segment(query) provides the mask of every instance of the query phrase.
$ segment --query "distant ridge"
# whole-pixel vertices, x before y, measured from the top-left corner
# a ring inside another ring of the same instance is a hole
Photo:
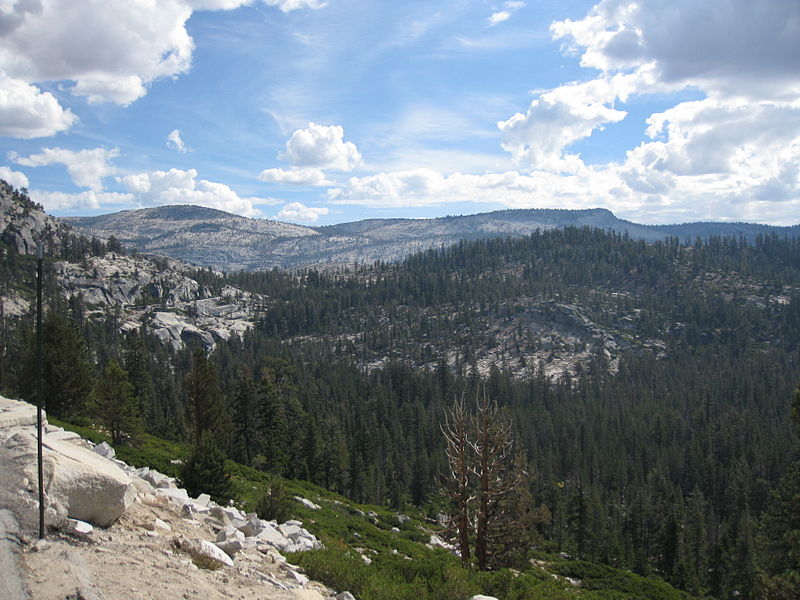
[[[243,217],[215,209],[188,205],[176,205],[125,211],[92,217],[70,217],[63,220],[85,235],[106,239],[114,235],[125,245],[145,252],[165,255],[198,265],[226,271],[263,269],[272,267],[293,268],[311,265],[330,265],[397,261],[415,252],[434,247],[447,246],[462,240],[507,236],[524,236],[540,229],[587,226],[615,232],[651,242],[673,236],[684,242],[714,236],[742,236],[751,241],[759,235],[770,234],[792,237],[800,236],[800,226],[780,227],[747,223],[725,223],[717,222],[664,225],[643,225],[620,219],[607,209],[510,209],[470,215],[423,219],[373,219],[320,227],[307,227],[269,220]]]

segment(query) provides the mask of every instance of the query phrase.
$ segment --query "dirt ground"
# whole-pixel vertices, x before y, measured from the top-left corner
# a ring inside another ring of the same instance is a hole
[[[297,580],[282,563],[282,558],[275,552],[263,553],[255,548],[241,550],[234,558],[234,566],[211,570],[195,566],[188,555],[175,547],[173,540],[179,536],[190,539],[215,540],[214,532],[204,523],[183,518],[169,503],[151,497],[150,501],[135,501],[114,525],[106,529],[96,528],[87,536],[50,534],[47,539],[28,544],[23,553],[22,561],[32,600],[146,600],[183,599],[220,600],[225,599],[248,600],[319,600],[332,597],[334,592],[315,582],[309,582],[301,589]],[[152,525],[157,517],[168,524],[172,531],[161,529],[150,531],[144,525]]]

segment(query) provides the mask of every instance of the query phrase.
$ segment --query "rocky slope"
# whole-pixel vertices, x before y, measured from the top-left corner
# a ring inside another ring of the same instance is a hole
[[[54,219],[20,193],[0,181],[0,238],[7,246],[7,252],[16,256],[35,254],[39,240],[45,239],[45,254],[58,288],[66,300],[80,303],[87,318],[114,318],[122,331],[140,328],[143,323],[165,343],[177,349],[190,339],[198,339],[209,349],[218,341],[242,334],[254,325],[262,298],[230,286],[212,289],[198,281],[198,270],[178,260],[166,258],[153,259],[143,255],[132,256],[116,252],[94,253],[87,248],[79,260],[58,259],[59,254],[64,255],[63,249],[75,244],[75,235],[69,226]],[[30,276],[11,275],[3,285],[0,299],[3,317],[17,317],[31,313],[33,296],[29,288]]]
[[[800,227],[780,227],[735,223],[697,223],[678,225],[646,226],[619,219],[606,209],[569,210],[551,209],[508,210],[465,216],[454,216],[432,219],[374,219],[315,228],[237,216],[215,210],[192,206],[165,206],[92,217],[74,217],[63,220],[84,234],[104,239],[114,236],[126,245],[142,251],[166,255],[199,265],[221,270],[258,269],[276,267],[292,268],[308,265],[333,265],[397,261],[412,253],[434,247],[448,246],[463,240],[504,236],[523,236],[539,229],[588,226],[616,232],[649,241],[675,236],[683,240],[714,235],[743,235],[750,239],[759,234],[800,235]]]
[[[0,507],[11,510],[23,527],[15,542],[22,547],[21,576],[14,573],[15,565],[3,573],[4,580],[14,578],[33,600],[83,599],[88,600],[137,600],[202,596],[209,599],[238,598],[245,600],[317,600],[334,597],[334,592],[304,576],[302,570],[288,562],[278,551],[300,551],[320,546],[316,539],[295,521],[279,524],[260,520],[255,514],[245,514],[233,507],[220,507],[203,495],[193,500],[171,479],[147,468],[135,469],[115,459],[113,451],[107,444],[94,445],[75,434],[44,423],[44,460],[47,539],[35,541],[38,506],[36,483],[36,412],[33,405],[0,397],[0,469],[5,475]]]
[[[320,236],[317,231],[311,228],[261,219],[246,218],[217,210],[195,206],[166,206],[117,213],[95,217],[76,217],[62,220],[85,235],[106,239],[114,236],[126,246],[144,252],[165,255],[194,264],[229,271],[272,266],[258,259],[266,249],[275,246],[283,249],[288,256],[297,239]]]

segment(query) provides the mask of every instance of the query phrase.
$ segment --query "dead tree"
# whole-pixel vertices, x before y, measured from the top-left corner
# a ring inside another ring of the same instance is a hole
[[[500,523],[507,525],[514,515],[507,514],[511,507],[507,501],[508,497],[517,490],[525,475],[524,467],[515,459],[513,434],[511,419],[507,412],[500,409],[494,401],[485,392],[477,398],[477,411],[475,417],[475,439],[470,443],[477,460],[472,468],[478,484],[477,496],[478,500],[475,529],[475,553],[478,570],[486,570],[489,566],[489,548],[492,538],[499,534],[498,527]]]
[[[455,514],[449,518],[448,528],[457,540],[463,567],[468,567],[471,558],[470,541],[470,508],[474,499],[471,478],[472,467],[471,461],[470,423],[462,394],[461,399],[456,401],[451,409],[445,409],[445,420],[441,428],[446,444],[446,454],[448,462],[449,472],[442,482],[442,488],[453,504]]]
[[[484,393],[477,396],[475,415],[471,418],[467,413],[463,396],[445,414],[444,424],[441,428],[444,436],[449,469],[442,485],[443,490],[452,503],[453,513],[448,522],[449,534],[456,540],[464,567],[469,566],[472,554],[470,542],[474,539],[474,553],[477,569],[485,570],[498,563],[499,556],[492,556],[493,552],[501,552],[511,536],[523,541],[527,536],[529,507],[530,501],[523,489],[527,476],[521,454],[515,454],[511,417]]]

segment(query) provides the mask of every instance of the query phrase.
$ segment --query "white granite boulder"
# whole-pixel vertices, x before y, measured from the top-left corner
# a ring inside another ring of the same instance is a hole
[[[136,489],[127,475],[113,463],[90,450],[60,440],[44,438],[43,444],[49,477],[45,489],[48,497],[55,500],[65,507],[69,517],[104,527],[113,523],[124,511],[136,497]]]
[[[232,559],[222,550],[212,543],[206,540],[190,540],[183,538],[176,538],[175,545],[195,559],[205,559],[211,561],[212,565],[221,566],[221,565],[232,567],[233,563]]]

